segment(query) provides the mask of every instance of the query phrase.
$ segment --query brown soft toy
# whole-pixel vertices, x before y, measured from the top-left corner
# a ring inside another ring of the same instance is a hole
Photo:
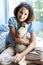
[[[24,23],[22,25],[17,32],[17,37],[24,39],[25,42],[26,40],[28,44],[29,42],[30,34],[28,33],[27,35],[28,24]],[[17,44],[16,47],[16,52],[21,52],[25,50],[26,48],[26,46],[24,45]]]

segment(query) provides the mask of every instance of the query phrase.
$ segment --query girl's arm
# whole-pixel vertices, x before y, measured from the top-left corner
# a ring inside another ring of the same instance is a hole
[[[16,29],[15,28],[10,26],[10,30],[13,40],[19,44],[22,44],[28,46],[29,43],[28,43],[22,39],[21,38],[17,38],[16,33]]]
[[[31,50],[35,48],[36,44],[36,39],[33,31],[32,33],[31,31],[30,36],[31,36],[30,41],[30,45],[26,48],[27,49],[20,54],[24,55],[28,54]]]

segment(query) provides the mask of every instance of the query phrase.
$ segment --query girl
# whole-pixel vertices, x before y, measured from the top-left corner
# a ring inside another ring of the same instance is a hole
[[[31,50],[35,48],[35,42],[36,44],[35,38],[34,31],[32,27],[32,23],[34,19],[34,14],[32,6],[31,6],[25,2],[22,3],[15,8],[14,11],[14,17],[9,18],[9,22],[8,20],[9,25],[9,29],[10,29],[7,39],[6,48],[7,48],[4,52],[5,55],[6,53],[12,56],[15,54],[15,50],[16,44],[18,44],[22,45],[22,44],[26,46],[27,46],[26,50],[25,50],[22,52],[15,55],[15,58],[14,63],[16,63],[20,61],[25,55],[26,57],[26,53],[27,55]],[[16,36],[17,32],[18,28],[19,29],[23,22],[25,22],[29,25],[28,26],[27,34],[29,31],[30,35],[30,41],[31,42],[27,43],[28,42],[20,38],[17,38],[17,34]],[[30,45],[27,44],[31,43],[30,44]],[[2,51],[2,53],[3,53],[3,52]]]

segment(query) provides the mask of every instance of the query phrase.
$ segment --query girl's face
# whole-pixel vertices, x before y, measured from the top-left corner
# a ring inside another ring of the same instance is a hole
[[[23,22],[24,21],[28,18],[29,12],[27,8],[23,7],[21,8],[20,8],[17,14],[17,18],[19,22]]]

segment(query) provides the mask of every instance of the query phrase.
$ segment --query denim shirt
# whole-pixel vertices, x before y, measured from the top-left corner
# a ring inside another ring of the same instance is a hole
[[[15,17],[11,17],[10,19],[9,17],[8,24],[9,28],[11,26],[15,28],[17,31],[19,28],[18,23]],[[12,38],[10,31],[9,32],[9,33],[7,37],[7,41],[14,45],[15,47],[16,43]],[[32,23],[29,23],[28,26],[27,34],[28,32],[31,33],[29,32],[34,32],[34,30],[32,26]]]

